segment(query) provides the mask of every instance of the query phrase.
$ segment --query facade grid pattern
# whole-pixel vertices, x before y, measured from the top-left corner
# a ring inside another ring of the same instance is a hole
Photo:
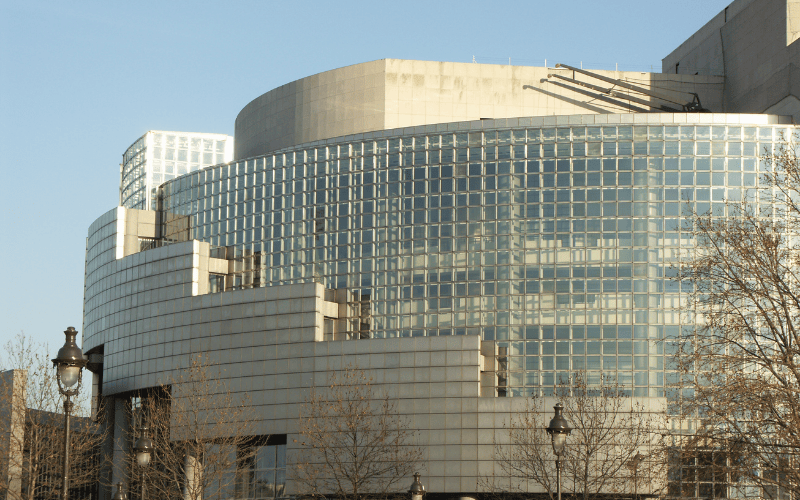
[[[216,134],[196,134],[177,132],[149,131],[124,152],[121,168],[120,197],[120,205],[130,209],[157,210],[155,191],[161,183],[211,165],[224,163],[231,160],[232,146],[225,144],[233,139],[228,136]]]
[[[756,193],[760,156],[792,128],[761,124],[733,124],[709,123],[540,127],[416,134],[401,130],[383,139],[347,138],[316,146],[300,146],[274,154],[216,166],[177,179],[163,185],[164,231],[170,239],[170,221],[189,218],[187,237],[234,249],[238,257],[259,256],[250,273],[237,274],[234,288],[321,280],[327,288],[346,289],[362,304],[366,300],[372,338],[476,334],[507,349],[509,396],[550,395],[558,384],[568,385],[571,371],[586,370],[589,384],[617,381],[636,397],[662,397],[675,376],[668,366],[673,345],[662,340],[680,335],[682,290],[670,277],[682,249],[693,245],[686,210],[726,215],[726,203]]]

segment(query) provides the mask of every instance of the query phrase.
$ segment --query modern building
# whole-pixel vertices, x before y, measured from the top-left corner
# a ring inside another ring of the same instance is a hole
[[[231,161],[233,153],[233,138],[227,135],[219,134],[155,131],[148,131],[128,148],[123,155],[123,160],[120,166],[120,206],[148,210],[157,210],[155,195],[156,188],[162,183],[209,166]]]
[[[130,398],[170,380],[189,365],[192,354],[204,353],[224,369],[223,379],[232,391],[248,394],[257,418],[257,434],[281,438],[276,454],[291,468],[299,413],[310,388],[325,386],[331,373],[349,364],[368,370],[378,386],[397,399],[399,412],[409,420],[424,451],[423,475],[429,492],[467,496],[479,493],[478,477],[498,470],[492,454],[510,415],[524,407],[527,397],[549,397],[579,369],[591,385],[614,379],[645,405],[660,408],[677,373],[670,365],[670,338],[682,327],[682,290],[669,276],[681,250],[693,243],[684,218],[687,208],[724,215],[727,200],[737,200],[758,183],[760,154],[798,131],[795,80],[798,59],[797,1],[738,0],[669,56],[659,74],[397,60],[374,61],[329,71],[292,82],[254,99],[236,117],[234,159],[163,181],[157,187],[158,205],[134,202],[110,210],[91,225],[87,241],[83,350],[95,357],[95,396],[105,398],[116,437],[112,448],[117,465],[130,450],[125,408]],[[771,57],[729,48],[761,36],[763,26],[770,34],[762,45]],[[296,492],[282,473],[275,472],[276,491]],[[757,82],[747,75],[754,66],[773,76]],[[534,483],[516,485],[537,492]]]

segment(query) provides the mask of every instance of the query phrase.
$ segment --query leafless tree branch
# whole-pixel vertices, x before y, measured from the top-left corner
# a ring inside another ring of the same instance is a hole
[[[693,214],[693,233],[697,246],[681,267],[679,279],[690,292],[691,305],[696,314],[698,327],[677,339],[681,347],[678,358],[682,372],[680,407],[683,418],[698,423],[694,433],[684,441],[684,453],[691,455],[717,450],[724,459],[713,462],[717,475],[725,476],[725,481],[742,483],[740,495],[756,495],[771,498],[790,492],[799,496],[800,474],[800,335],[797,328],[800,312],[799,280],[800,178],[797,143],[789,141],[764,154],[761,165],[766,168],[759,184],[744,201],[727,203],[728,215]]]
[[[415,433],[397,413],[396,404],[388,395],[378,393],[363,371],[348,366],[345,370],[332,375],[329,387],[322,391],[313,391],[307,399],[300,416],[299,431],[301,449],[294,464],[292,478],[301,489],[299,493],[310,496],[334,495],[342,499],[357,500],[368,498],[382,498],[398,489],[399,482],[409,478],[421,460],[422,450],[413,444]]]

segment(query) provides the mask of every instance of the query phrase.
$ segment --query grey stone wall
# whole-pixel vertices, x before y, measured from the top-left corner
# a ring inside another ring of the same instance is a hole
[[[104,346],[102,392],[108,408],[112,408],[114,479],[122,477],[121,464],[130,444],[125,440],[130,427],[124,409],[131,391],[172,383],[173,377],[190,365],[192,356],[202,352],[218,371],[221,382],[235,395],[247,395],[256,435],[286,434],[289,460],[298,452],[298,418],[311,388],[324,392],[332,373],[349,365],[364,370],[374,383],[376,394],[387,394],[394,398],[400,415],[416,433],[416,442],[425,452],[420,468],[429,491],[458,493],[479,491],[478,477],[501,472],[494,460],[494,446],[509,439],[506,427],[512,417],[527,406],[526,398],[495,398],[494,352],[482,352],[482,340],[476,335],[458,336],[348,340],[325,340],[323,325],[326,317],[334,316],[343,309],[325,300],[325,289],[317,283],[277,286],[210,294],[202,292],[202,282],[208,278],[202,261],[208,260],[208,245],[195,240],[116,258],[115,241],[126,242],[109,228],[126,228],[124,208],[103,215],[91,228],[104,236],[89,238],[88,254],[106,256],[93,258],[87,270],[87,317],[92,317],[83,346],[85,352]],[[536,492],[536,484],[515,485]],[[543,408],[550,408],[556,402],[546,399]],[[295,487],[290,481],[286,489],[291,493]],[[92,243],[104,250],[97,253]],[[181,386],[172,386],[180,394]]]
[[[0,373],[0,498],[17,498],[21,496],[24,457],[23,450],[25,430],[26,406],[26,392],[27,372],[23,370],[10,370]]]
[[[549,74],[555,73],[606,87],[611,85],[564,69],[518,66],[386,59],[336,69],[294,81],[259,96],[242,109],[236,119],[234,159],[241,159],[259,155],[297,144],[379,130],[485,119],[498,119],[529,116],[628,113],[632,109],[596,100],[546,81]],[[604,76],[628,81],[634,84],[655,87],[660,92],[673,96],[675,91],[698,93],[704,106],[713,111],[721,111],[722,78],[712,76],[670,75],[656,73],[596,71]],[[691,100],[684,94],[678,94],[679,99]]]
[[[796,0],[736,0],[680,46],[662,60],[662,72],[692,75],[716,75],[725,77],[723,111],[729,113],[769,113],[793,116],[796,124],[800,119],[800,43],[798,39],[798,27],[800,23],[800,2]]]

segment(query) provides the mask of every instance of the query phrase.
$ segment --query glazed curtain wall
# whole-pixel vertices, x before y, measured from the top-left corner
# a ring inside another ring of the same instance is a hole
[[[388,135],[378,138],[356,136],[205,169],[164,184],[162,190],[166,233],[171,232],[170,219],[188,220],[189,236],[227,249],[245,262],[233,283],[234,288],[321,280],[327,288],[346,289],[351,300],[359,303],[371,337],[477,334],[508,349],[510,395],[548,394],[574,370],[586,369],[591,384],[606,378],[616,379],[636,396],[662,397],[670,380],[671,344],[659,341],[680,333],[682,290],[670,277],[681,248],[693,245],[684,215],[688,209],[725,215],[725,200],[738,200],[758,184],[759,155],[794,128],[762,115],[760,125],[741,125],[739,115],[699,115],[707,124],[660,124],[674,119],[666,115],[648,115],[649,125],[589,125],[470,130],[481,122],[463,123],[464,131]]]
[[[225,162],[226,136],[215,137],[208,134],[150,131],[135,142],[123,155],[120,188],[120,205],[129,208],[145,210],[155,210],[154,195],[148,196],[148,190],[152,189],[164,182],[208,166]]]

